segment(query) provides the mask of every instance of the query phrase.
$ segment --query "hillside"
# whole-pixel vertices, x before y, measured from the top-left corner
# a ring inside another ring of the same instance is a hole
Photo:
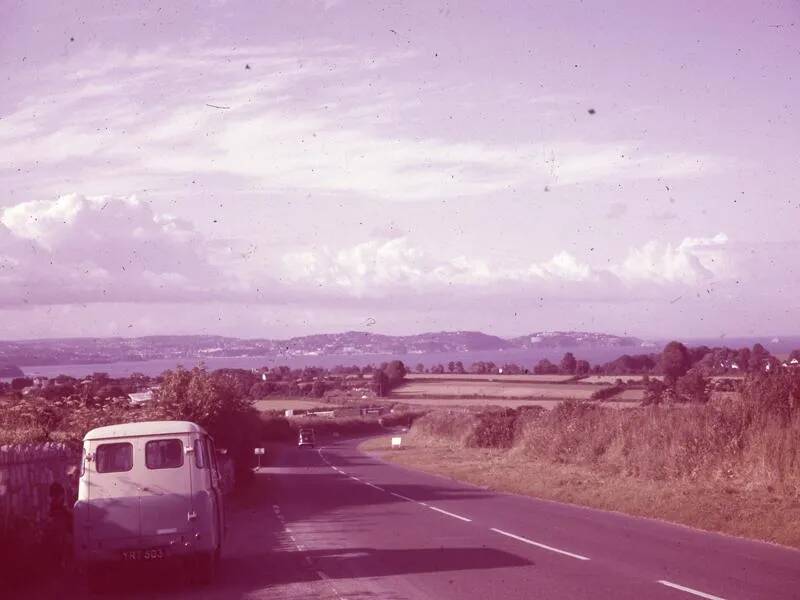
[[[455,353],[475,351],[495,351],[541,347],[553,348],[566,347],[634,347],[644,345],[641,339],[597,333],[575,332],[537,332],[524,336],[508,339],[476,331],[453,331],[431,332],[405,336],[394,336],[361,331],[349,331],[341,333],[309,335],[282,340],[254,339],[199,335],[177,336],[166,335],[131,338],[73,338],[8,341],[0,341],[0,364],[35,365],[105,363],[159,359],[199,358],[210,357],[360,355],[380,354],[393,355],[432,353]]]

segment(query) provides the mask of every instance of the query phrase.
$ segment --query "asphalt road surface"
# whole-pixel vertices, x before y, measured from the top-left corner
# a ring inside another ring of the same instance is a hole
[[[357,451],[355,440],[341,440],[316,449],[287,448],[274,464],[260,471],[250,492],[231,505],[229,535],[216,583],[204,588],[185,583],[180,573],[120,578],[105,594],[110,597],[151,598],[404,599],[526,599],[613,600],[642,599],[689,600],[697,598],[735,600],[800,599],[800,551],[712,534],[650,520],[494,492],[382,463]],[[53,597],[67,597],[64,584],[60,584]]]

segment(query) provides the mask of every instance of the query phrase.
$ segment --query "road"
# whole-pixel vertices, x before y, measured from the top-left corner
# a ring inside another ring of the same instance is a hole
[[[119,584],[109,595],[133,598],[376,599],[582,599],[746,600],[800,599],[800,551],[703,532],[661,522],[490,491],[389,465],[357,451],[357,440],[341,440],[317,449],[287,448],[271,467],[261,469],[250,492],[232,505],[229,536],[217,582],[209,588],[192,587],[174,576],[155,582],[138,577]]]

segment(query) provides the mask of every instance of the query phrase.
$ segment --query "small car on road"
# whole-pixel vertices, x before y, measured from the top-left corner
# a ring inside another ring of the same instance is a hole
[[[315,434],[313,429],[306,428],[299,431],[298,442],[298,446],[301,447],[305,446],[314,447],[315,445]]]

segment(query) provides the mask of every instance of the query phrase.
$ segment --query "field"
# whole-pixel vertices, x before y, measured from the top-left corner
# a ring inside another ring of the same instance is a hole
[[[620,379],[624,382],[633,381],[640,382],[644,380],[644,375],[591,375],[580,380],[581,383],[590,384],[613,384]],[[663,376],[657,375],[653,375],[648,378],[653,379],[663,380]]]
[[[318,400],[312,400],[292,398],[271,398],[264,399],[254,402],[253,406],[260,411],[278,410],[281,411],[288,409],[299,410],[306,410],[319,408],[321,410],[332,410],[338,407]]]
[[[407,405],[435,408],[478,408],[489,407],[518,408],[524,406],[540,406],[547,409],[551,409],[560,404],[564,400],[545,399],[480,398],[469,398],[439,397],[437,398],[405,398],[399,401]],[[622,408],[639,406],[640,401],[627,401],[619,401],[615,400],[611,402],[598,402],[599,405],[615,408]],[[639,390],[631,390],[635,392]]]
[[[525,405],[537,405],[550,407],[555,403],[570,399],[577,400],[588,400],[595,391],[609,387],[607,382],[587,383],[569,381],[572,377],[563,375],[461,375],[451,374],[435,376],[426,374],[407,376],[405,383],[392,391],[391,398],[405,403],[414,404],[457,406],[474,406],[490,404],[499,406],[514,407]],[[642,390],[627,390],[620,395],[619,400],[635,402],[642,399]]]
[[[531,374],[509,375],[479,374],[430,374],[408,373],[405,380],[423,380],[446,381],[477,381],[481,382],[494,380],[506,382],[528,382],[551,383],[558,383],[566,381],[573,377],[569,375],[539,375]]]

